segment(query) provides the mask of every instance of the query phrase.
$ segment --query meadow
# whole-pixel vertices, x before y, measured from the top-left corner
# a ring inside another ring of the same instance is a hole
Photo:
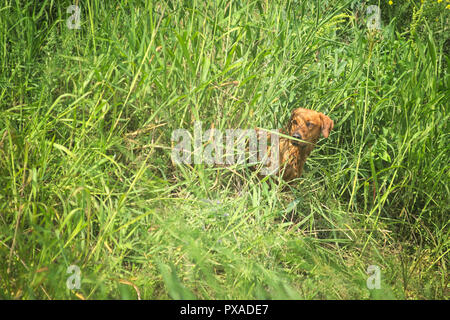
[[[37,1],[5,0],[0,7],[0,299],[448,299],[449,204],[450,8],[450,1],[255,1],[199,0]],[[171,160],[172,131],[183,128],[192,133],[195,121],[202,121],[204,129],[284,128],[292,109],[300,107],[322,111],[335,121],[329,139],[321,139],[306,163],[303,176],[291,187],[277,177],[260,180],[244,165],[221,167],[204,164],[178,165]],[[374,24],[367,6],[376,5],[380,12],[379,28],[368,28]]]

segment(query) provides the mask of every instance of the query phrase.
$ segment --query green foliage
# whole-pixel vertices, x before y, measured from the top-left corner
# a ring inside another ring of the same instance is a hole
[[[448,48],[448,13],[444,3],[424,4],[412,0],[390,5],[387,1],[361,2],[253,1],[81,1],[81,29],[67,28],[69,1],[28,2],[8,0],[0,6],[0,295],[4,299],[253,299],[437,299],[448,298],[449,137],[450,63]],[[243,167],[177,166],[171,162],[171,132],[182,127],[193,133],[194,121],[201,120],[204,130],[213,126],[223,131],[232,128],[282,128],[294,108],[302,106],[324,112],[336,121],[329,139],[320,141],[306,165],[304,176],[291,188],[277,179],[258,180]],[[383,22],[381,31],[368,33],[364,18],[367,4],[380,5]],[[381,289],[369,290],[366,285],[368,265],[381,267]],[[66,285],[68,266],[77,264],[81,271],[81,289],[70,289]]]

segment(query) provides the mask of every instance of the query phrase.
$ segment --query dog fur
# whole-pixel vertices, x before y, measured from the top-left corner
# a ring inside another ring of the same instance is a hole
[[[308,109],[300,108],[293,110],[287,127],[287,133],[283,133],[292,137],[292,138],[279,137],[279,169],[278,173],[282,173],[282,177],[285,181],[290,182],[295,179],[299,178],[302,174],[304,165],[308,157],[314,148],[322,133],[324,138],[328,138],[329,135],[334,126],[334,122],[327,116],[323,113]],[[263,129],[256,129],[259,131]]]

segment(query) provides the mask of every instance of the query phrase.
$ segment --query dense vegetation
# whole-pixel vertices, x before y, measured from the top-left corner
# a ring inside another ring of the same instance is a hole
[[[137,299],[197,298],[202,299],[360,299],[392,298],[435,299],[448,298],[449,202],[449,140],[450,62],[449,1],[144,1],[33,1],[5,0],[0,6],[0,297],[7,299]],[[281,128],[297,106],[325,112],[336,122],[330,138],[321,140],[306,164],[304,175],[292,188],[277,179],[259,180],[243,166],[174,165],[171,160],[171,132],[182,127],[192,132],[197,119],[207,128]],[[368,30],[366,9],[372,3],[381,11],[381,30]],[[378,266],[381,272],[380,289],[368,289],[368,266]],[[71,264],[80,267],[81,288],[68,287]],[[79,30],[68,26],[75,21],[68,6],[78,3],[81,10]]]

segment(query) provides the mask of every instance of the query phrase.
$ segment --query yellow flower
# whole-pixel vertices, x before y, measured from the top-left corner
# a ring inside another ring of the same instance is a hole
[[[450,9],[450,4],[445,7],[448,9]]]
[[[391,5],[393,4],[393,1],[390,1],[388,2],[390,6]]]
[[[442,2],[444,0],[437,0],[438,3]]]

